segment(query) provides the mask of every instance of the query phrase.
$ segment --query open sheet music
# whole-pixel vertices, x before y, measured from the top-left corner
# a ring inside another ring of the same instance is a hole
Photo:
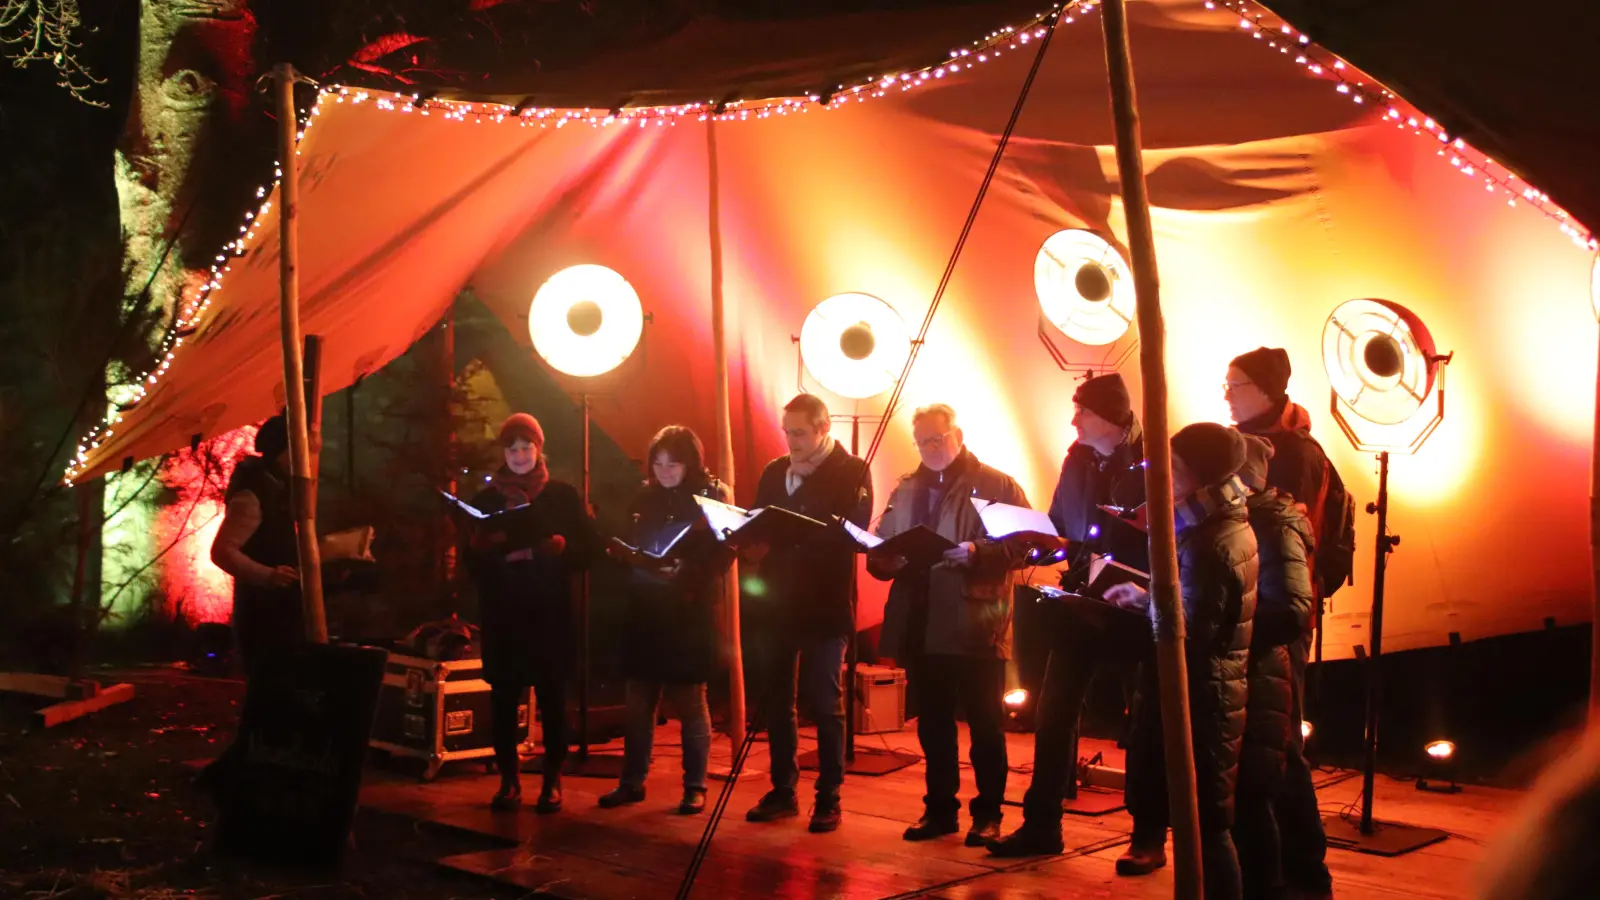
[[[464,530],[485,534],[503,533],[521,538],[548,537],[548,529],[535,514],[531,504],[522,504],[494,513],[486,513],[446,491],[440,490],[440,494],[446,499],[453,517]]]
[[[696,496],[695,499],[717,539],[730,546],[737,547],[764,544],[784,546],[809,542],[827,536],[833,529],[825,523],[780,507],[768,507],[750,511],[712,499]]]
[[[941,562],[946,551],[954,548],[956,544],[925,526],[919,525],[886,539],[877,536],[841,518],[840,523],[849,539],[862,551],[874,557],[891,560],[897,558],[904,558],[908,568],[927,568]]]
[[[1150,585],[1150,578],[1149,574],[1125,565],[1107,556],[1096,554],[1091,558],[1088,583],[1085,592],[1101,598],[1109,588],[1119,583],[1131,583],[1147,591]]]

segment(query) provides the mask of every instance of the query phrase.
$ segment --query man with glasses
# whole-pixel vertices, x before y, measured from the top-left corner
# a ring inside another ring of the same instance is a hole
[[[1013,573],[1026,559],[1023,546],[988,540],[973,499],[1027,507],[1025,494],[1013,478],[980,462],[966,446],[952,407],[939,403],[915,410],[911,426],[922,465],[898,482],[876,533],[886,540],[922,525],[955,544],[932,568],[910,566],[904,557],[868,556],[868,571],[881,580],[892,580],[880,642],[881,653],[903,662],[918,715],[918,736],[926,761],[925,814],[903,833],[906,841],[923,841],[958,832],[960,774],[956,709],[964,708],[970,732],[970,757],[978,792],[969,805],[971,824],[965,839],[966,846],[983,846],[998,837],[1008,769],[1003,710],[1006,664],[1011,655]]]

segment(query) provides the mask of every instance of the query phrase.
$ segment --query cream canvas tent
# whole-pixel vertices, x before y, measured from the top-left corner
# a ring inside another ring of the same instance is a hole
[[[781,450],[775,410],[805,382],[792,338],[814,304],[841,292],[879,296],[911,323],[921,320],[1032,58],[1040,7],[1002,1],[928,12],[824,17],[789,28],[702,20],[651,46],[542,79],[520,96],[399,95],[326,85],[300,145],[302,329],[325,337],[323,389],[337,390],[406,350],[468,285],[523,343],[531,296],[552,273],[580,262],[609,266],[633,284],[651,318],[625,398],[596,409],[597,425],[627,448],[674,420],[713,432],[710,302],[714,244],[727,305],[735,456],[746,501],[759,465]],[[1391,524],[1406,540],[1389,569],[1386,648],[1405,649],[1589,619],[1586,507],[1596,354],[1588,235],[1530,186],[1261,7],[1155,0],[1129,9],[1169,344],[1172,422],[1228,419],[1220,388],[1229,358],[1262,344],[1287,347],[1296,365],[1290,388],[1361,505],[1376,493],[1374,460],[1352,450],[1333,425],[1321,359],[1322,326],[1336,304],[1359,296],[1393,299],[1421,314],[1442,349],[1454,352],[1445,422],[1419,454],[1393,462]],[[1040,244],[1062,228],[1122,237],[1100,27],[1094,8],[1073,7],[1058,31],[908,386],[903,408],[939,400],[956,406],[974,452],[1017,477],[1036,506],[1047,503],[1072,433],[1069,398],[1078,369],[1116,359],[1137,335],[1109,347],[1078,346],[1041,320],[1033,273]],[[143,396],[87,441],[68,478],[83,478],[267,417],[281,401],[274,193],[265,189],[236,246],[219,257],[219,286],[195,302]],[[1325,625],[1328,656],[1348,655],[1366,640],[1373,522],[1361,515],[1356,585],[1341,592]],[[893,420],[874,471],[879,497],[916,459],[906,413]],[[838,412],[881,413],[871,401],[835,403]],[[1040,340],[1043,333],[1073,365],[1065,372]]]

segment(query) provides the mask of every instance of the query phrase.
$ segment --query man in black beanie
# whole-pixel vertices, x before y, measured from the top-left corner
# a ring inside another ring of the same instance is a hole
[[[1325,862],[1327,841],[1304,749],[1300,723],[1304,716],[1305,682],[1313,628],[1319,627],[1322,602],[1342,584],[1352,547],[1341,553],[1337,544],[1344,539],[1343,528],[1333,522],[1345,512],[1345,487],[1320,444],[1310,435],[1310,413],[1288,398],[1287,385],[1293,369],[1285,349],[1262,347],[1234,358],[1226,373],[1225,396],[1240,431],[1267,439],[1274,450],[1267,465],[1266,486],[1300,507],[1312,529],[1315,546],[1312,569],[1316,598],[1303,634],[1289,645],[1294,705],[1285,766],[1285,783],[1275,805],[1282,844],[1284,882],[1306,898],[1331,897],[1331,877]]]
[[[1050,633],[1050,652],[1035,708],[1034,771],[1025,799],[1023,826],[990,846],[994,856],[1011,857],[1062,853],[1061,823],[1063,798],[1075,792],[1079,720],[1085,697],[1097,671],[1104,665],[1118,669],[1130,689],[1139,663],[1152,652],[1149,631],[1138,623],[1118,629],[1117,617],[1087,618],[1066,607],[1050,606],[1044,610]],[[1070,591],[1082,590],[1093,554],[1107,555],[1143,572],[1148,570],[1147,538],[1142,531],[1098,508],[1109,505],[1131,509],[1144,503],[1142,431],[1121,375],[1113,373],[1088,379],[1075,391],[1073,424],[1079,436],[1066,455],[1048,513],[1059,534],[1067,539],[1069,568],[1063,575],[1062,587]]]
[[[1187,638],[1185,646],[1206,900],[1239,900],[1242,891],[1239,864],[1231,833],[1234,816],[1234,790],[1246,721],[1247,672],[1256,600],[1258,565],[1257,544],[1247,518],[1245,489],[1236,473],[1247,457],[1244,439],[1235,429],[1214,423],[1196,423],[1178,431],[1171,440],[1180,587]],[[1130,848],[1115,864],[1119,875],[1144,875],[1164,866],[1168,816],[1159,686],[1155,665],[1145,665],[1134,710],[1135,727],[1128,754],[1127,806],[1135,822]],[[1105,597],[1123,607],[1149,613],[1149,592],[1131,584],[1118,584]]]

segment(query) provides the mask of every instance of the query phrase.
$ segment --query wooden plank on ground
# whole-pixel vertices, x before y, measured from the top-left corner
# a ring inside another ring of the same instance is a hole
[[[29,673],[0,672],[0,691],[28,694],[67,700],[72,682],[68,677]]]
[[[98,695],[78,700],[73,700],[52,705],[39,710],[37,714],[43,727],[48,728],[91,714],[107,707],[131,700],[135,697],[134,685],[123,683],[104,688]]]

